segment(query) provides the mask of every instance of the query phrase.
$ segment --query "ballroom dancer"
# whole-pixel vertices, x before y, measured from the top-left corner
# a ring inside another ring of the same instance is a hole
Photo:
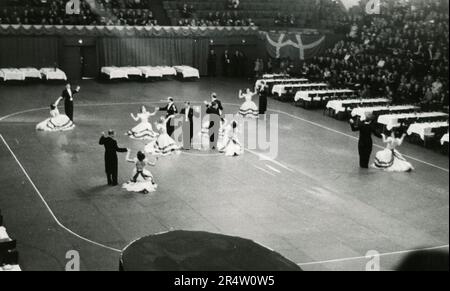
[[[71,84],[67,83],[65,88],[62,93],[57,102],[59,103],[60,100],[64,99],[65,109],[65,113],[73,123],[74,121],[73,115],[74,111],[74,95],[80,92],[80,88],[81,90],[80,86],[77,86],[75,90],[71,90]]]
[[[99,142],[99,144],[105,146],[105,170],[107,177],[108,185],[113,186],[118,186],[118,163],[117,152],[123,153],[128,151],[124,148],[119,148],[115,139],[115,133],[112,129],[108,131],[108,136],[103,132]]]
[[[234,119],[226,128],[222,147],[219,151],[225,154],[225,156],[229,156],[233,157],[238,156],[242,154],[242,146],[238,139],[238,125],[237,123]]]
[[[374,119],[373,114],[367,113],[364,120],[358,120],[350,119],[350,124],[353,132],[359,131],[360,133],[359,141],[358,145],[360,160],[360,167],[363,169],[369,169],[369,164],[371,153],[372,153],[373,145],[372,134],[380,138],[382,136],[375,130]]]
[[[133,172],[133,176],[131,180],[123,185],[122,188],[123,188],[130,192],[134,192],[148,194],[148,193],[156,191],[157,185],[154,180],[152,173],[146,169],[146,166],[155,166],[156,164],[148,161],[144,153],[140,151],[137,154],[136,158],[131,159],[131,152],[132,151],[128,150],[126,158],[127,162],[135,164],[135,168]]]
[[[180,148],[173,139],[169,136],[167,132],[167,128],[166,124],[170,121],[170,118],[161,117],[159,121],[156,125],[156,130],[160,133],[157,139],[152,141],[144,147],[146,153],[158,156],[165,156],[169,155],[173,153],[180,154]]]
[[[212,93],[211,96],[211,100],[210,102],[206,101],[204,101],[204,105],[205,104],[207,108],[212,106],[212,105],[214,102],[217,103],[217,104],[219,111],[221,117],[223,114],[224,109],[222,103],[218,98],[216,93]]]
[[[259,114],[261,115],[265,115],[267,110],[267,95],[265,90],[257,90],[257,94],[259,95]]]
[[[165,111],[167,112],[166,119],[167,119],[166,126],[167,134],[171,137],[174,131],[175,131],[175,127],[176,126],[172,125],[172,120],[174,116],[178,113],[178,109],[174,103],[174,98],[172,97],[168,97],[167,100],[168,104],[164,107],[158,107],[157,110],[160,111]]]
[[[414,168],[403,156],[396,148],[401,146],[406,136],[405,132],[402,134],[400,130],[392,130],[391,135],[387,137],[386,135],[382,134],[383,141],[386,145],[385,149],[377,153],[373,167],[379,169],[389,172],[410,172],[414,170]]]
[[[60,114],[58,107],[60,100],[59,98],[56,102],[50,105],[50,115],[51,117],[43,121],[36,126],[37,131],[66,131],[74,129],[75,125],[73,123],[69,118],[69,117],[63,114]]]
[[[247,88],[245,93],[243,93],[241,89],[239,92],[239,98],[241,99],[245,99],[245,101],[241,107],[240,108],[239,113],[242,117],[247,118],[258,118],[259,116],[259,112],[258,108],[254,102],[252,101],[252,97],[256,94],[255,92],[251,92],[251,90]]]
[[[216,150],[219,139],[219,135],[221,126],[222,119],[221,118],[221,112],[219,108],[219,104],[216,102],[212,102],[211,105],[207,105],[206,114],[208,115],[209,119],[208,132],[210,144],[210,149],[212,150]]]
[[[194,110],[191,105],[192,104],[189,101],[185,102],[185,108],[181,109],[180,113],[183,117],[183,149],[186,150],[190,150],[192,146],[192,142],[194,133],[194,123],[193,119],[194,115]]]
[[[157,109],[152,113],[148,112],[145,106],[142,106],[140,112],[136,116],[132,113],[130,114],[132,118],[136,121],[140,121],[140,123],[132,129],[126,133],[126,134],[132,138],[144,140],[156,138],[157,135],[153,130],[151,123],[149,122],[149,118],[156,115],[157,111]]]

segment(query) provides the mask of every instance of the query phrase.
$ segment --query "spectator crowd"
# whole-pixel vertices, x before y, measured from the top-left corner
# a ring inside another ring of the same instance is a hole
[[[21,24],[26,25],[30,24],[51,25],[109,25],[152,26],[159,24],[149,9],[150,0],[80,0],[79,14],[68,14],[66,10],[67,1],[17,0],[8,0],[8,5],[0,10],[0,24]]]
[[[304,63],[299,73],[311,79],[326,80],[333,86],[355,88],[361,91],[362,97],[377,96],[389,97],[394,104],[420,104],[424,110],[448,109],[449,88],[448,83],[448,69],[449,21],[448,2],[444,0],[426,0],[408,2],[390,1],[384,6],[380,15],[369,15],[362,13],[354,18],[346,38],[327,51],[321,56],[316,57]]]

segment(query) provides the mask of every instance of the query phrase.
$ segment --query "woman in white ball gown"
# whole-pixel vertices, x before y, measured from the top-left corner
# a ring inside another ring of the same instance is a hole
[[[126,157],[126,161],[135,164],[135,168],[133,172],[133,176],[128,183],[123,184],[122,188],[123,188],[130,192],[142,193],[147,194],[156,191],[157,187],[158,187],[154,180],[152,173],[146,169],[146,166],[154,166],[157,164],[147,161],[145,154],[140,151],[137,153],[137,157],[133,159],[130,158],[131,151],[129,149]]]
[[[259,116],[259,110],[256,104],[252,101],[252,97],[257,93],[255,92],[251,92],[251,90],[247,88],[245,93],[243,93],[241,89],[239,92],[239,98],[241,99],[245,99],[245,101],[241,107],[240,108],[239,113],[242,117],[247,118],[258,118]]]
[[[136,121],[140,121],[140,123],[132,129],[126,133],[128,134],[127,135],[134,139],[147,140],[156,138],[157,135],[153,130],[151,123],[149,122],[149,118],[156,115],[157,111],[156,109],[153,113],[148,112],[145,106],[142,106],[140,112],[136,116],[132,113],[130,114],[132,118]]]
[[[242,146],[238,139],[238,125],[236,121],[232,121],[226,128],[222,146],[219,151],[223,153],[227,156],[231,156],[232,157],[241,155],[243,151],[242,150]]]
[[[414,167],[403,157],[401,153],[397,151],[397,147],[401,146],[407,134],[401,134],[401,132],[393,130],[390,136],[382,135],[383,141],[387,145],[385,149],[377,153],[373,167],[379,169],[390,172],[409,172],[414,170]]]
[[[170,120],[173,116],[167,118],[161,117],[159,121],[156,125],[156,130],[160,133],[157,139],[152,141],[145,146],[145,152],[149,154],[160,156],[165,156],[169,155],[173,153],[180,154],[180,146],[176,144],[176,143],[167,133],[166,123],[171,121]]]
[[[68,116],[64,114],[60,114],[58,107],[60,99],[59,98],[56,102],[50,105],[50,115],[51,117],[40,123],[36,126],[36,129],[40,131],[48,131],[52,132],[61,131],[66,131],[71,130],[75,127],[74,123],[70,120]]]

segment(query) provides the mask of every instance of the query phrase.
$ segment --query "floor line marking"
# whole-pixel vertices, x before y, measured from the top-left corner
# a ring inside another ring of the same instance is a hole
[[[316,265],[320,264],[335,263],[341,262],[358,260],[367,259],[367,257],[365,256],[359,256],[355,257],[351,257],[338,259],[319,261],[304,263],[300,263],[296,265],[300,266]],[[383,253],[379,254],[380,257],[385,256],[397,255],[423,251],[437,250],[446,248],[450,248],[449,247],[448,243],[447,245],[432,247],[419,249],[415,249],[399,251]]]
[[[271,166],[266,164],[266,168],[267,167],[273,171],[279,173],[280,173],[282,172],[277,169]]]
[[[350,138],[354,140],[359,140],[358,138],[352,135],[339,131],[318,123],[299,117],[289,113],[273,109],[268,110],[268,111],[286,115],[290,117],[318,127]],[[124,105],[147,104],[151,104],[162,103],[158,101],[152,101],[150,102],[126,102],[108,103],[86,104],[78,104],[77,107],[88,107],[107,106]],[[405,154],[402,155],[407,158],[415,161],[438,169],[448,173],[450,172],[449,169],[444,168],[439,166]],[[8,118],[25,113],[43,110],[48,110],[48,108],[36,108],[34,109],[30,109],[17,112],[1,117],[0,118],[0,122]],[[225,105],[237,106],[238,107],[242,105],[231,103],[222,103]],[[375,144],[374,146],[383,150],[385,147]],[[254,152],[254,154],[264,157],[265,156]],[[196,104],[202,102],[191,102]],[[274,159],[272,162],[277,163]]]
[[[266,173],[267,174],[268,174],[275,177],[275,174],[272,173],[263,168],[257,166],[253,166],[256,168]]]
[[[2,134],[0,134],[0,138],[17,163],[28,180],[33,188],[40,198],[52,217],[55,222],[63,229],[74,236],[82,240],[97,246],[116,252],[121,253],[122,251],[118,249],[111,247],[105,245],[91,240],[80,235],[71,230],[62,224],[56,216],[39,190],[17,157],[9,145],[4,138]]]

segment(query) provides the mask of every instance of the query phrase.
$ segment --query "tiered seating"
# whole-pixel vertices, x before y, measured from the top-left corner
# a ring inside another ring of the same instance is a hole
[[[28,79],[33,79],[56,80],[67,80],[66,74],[61,70],[57,68],[43,68],[39,70],[35,68],[19,68],[21,69],[13,68],[0,68],[0,79],[4,81],[24,81]]]
[[[258,26],[268,27],[279,26],[310,27],[326,26],[331,28],[336,21],[343,18],[344,13],[340,7],[334,1],[324,0],[319,4],[314,0],[279,0],[275,1],[265,0],[239,0],[239,6],[235,9],[229,9],[227,0],[165,0],[163,4],[169,17],[174,25],[238,26],[247,25],[254,23]],[[275,21],[281,17],[280,23]],[[194,23],[191,19],[195,19]]]
[[[10,238],[7,232],[5,227],[3,225],[3,218],[0,211],[0,271],[21,271],[20,267],[18,264],[18,252],[16,249],[16,240]]]
[[[109,1],[101,0],[80,0],[80,13],[76,15],[70,15],[66,13],[66,5],[67,1],[62,0],[56,1],[36,1],[32,0],[14,1],[7,1],[7,6],[0,9],[0,24],[21,24],[66,25],[119,25],[150,26],[157,25],[157,20],[153,18],[153,13],[149,10],[150,0],[142,0],[138,1],[128,0],[113,0]]]

